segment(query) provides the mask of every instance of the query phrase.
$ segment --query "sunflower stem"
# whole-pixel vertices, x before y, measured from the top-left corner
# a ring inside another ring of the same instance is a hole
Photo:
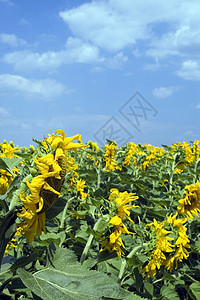
[[[64,208],[62,216],[60,225],[60,229],[63,229],[64,225],[65,218],[67,210],[68,209],[71,202],[75,197],[73,197],[69,199],[68,200]]]
[[[173,191],[172,190],[173,179],[174,171],[176,167],[176,157],[177,157],[179,153],[176,153],[173,158],[174,158],[171,168],[171,171],[169,181],[169,192]],[[170,204],[170,210],[172,207],[173,202],[173,198],[171,195],[170,197],[170,201],[171,199]]]
[[[128,259],[132,258],[135,253],[146,246],[146,243],[144,243],[144,244],[136,246],[127,256],[127,257],[122,259],[121,261],[121,265],[118,277],[118,281],[120,282],[123,276],[126,266],[126,259]]]
[[[99,167],[97,170],[97,190],[100,186],[101,180],[101,170]]]
[[[88,238],[87,242],[85,246],[80,259],[80,263],[82,264],[86,258],[88,254],[88,252],[91,246],[94,236],[93,234],[90,234]],[[100,221],[103,219],[101,218],[99,219],[98,219],[93,228],[94,232],[98,228]]]
[[[177,152],[174,156],[174,159],[172,164],[170,176],[169,181],[169,191],[173,191],[172,190],[173,176],[176,164],[176,158],[178,154]]]

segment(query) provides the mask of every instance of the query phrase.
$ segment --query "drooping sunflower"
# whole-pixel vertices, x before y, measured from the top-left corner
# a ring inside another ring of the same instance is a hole
[[[63,130],[57,130],[54,134],[46,137],[42,144],[45,149],[48,149],[48,145],[49,143],[51,152],[41,157],[34,158],[34,161],[40,173],[40,174],[33,178],[30,183],[27,179],[26,182],[30,192],[27,196],[24,192],[20,194],[20,198],[23,204],[22,212],[18,213],[18,217],[22,218],[23,222],[18,225],[26,235],[27,242],[32,242],[35,236],[39,236],[43,231],[46,232],[45,225],[45,213],[53,204],[61,194],[60,192],[65,179],[65,176],[68,170],[68,165],[69,159],[66,150],[72,149],[75,150],[86,146],[81,143],[81,134],[65,138],[65,134]],[[80,142],[80,143],[71,142],[76,139]]]
[[[186,194],[185,198],[178,200],[179,204],[177,208],[178,213],[187,217],[193,219],[194,215],[198,216],[198,212],[200,212],[200,182],[196,182],[196,184],[194,185],[189,185],[185,187],[186,193]]]
[[[105,151],[106,149],[104,156],[104,160],[106,164],[106,171],[108,172],[113,171],[119,169],[117,170],[121,170],[122,168],[122,167],[117,165],[115,157],[116,157],[116,152],[117,144],[113,143],[112,143],[108,145],[105,145]]]
[[[121,248],[121,247],[125,248],[125,245],[123,243],[121,236],[122,233],[130,234],[134,234],[135,233],[129,231],[126,226],[123,222],[123,218],[126,217],[133,225],[134,223],[129,216],[130,216],[130,211],[128,211],[132,208],[138,207],[139,206],[135,206],[128,204],[128,203],[138,199],[138,196],[135,195],[135,193],[121,192],[118,191],[118,189],[114,188],[110,190],[111,194],[110,193],[109,199],[110,201],[115,203],[116,205],[116,215],[112,217],[108,224],[112,226],[111,229],[112,232],[109,237],[103,240],[101,252],[107,249],[111,254],[114,250],[115,251],[120,259],[122,252],[124,255],[124,253]]]

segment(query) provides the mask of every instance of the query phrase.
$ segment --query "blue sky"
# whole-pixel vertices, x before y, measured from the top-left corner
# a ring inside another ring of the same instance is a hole
[[[139,0],[100,0],[96,1],[42,0],[0,0],[0,143],[4,140],[11,141],[20,146],[28,146],[33,143],[32,138],[41,139],[48,133],[52,134],[56,129],[63,129],[68,137],[81,132],[83,141],[93,140],[101,146],[105,144],[107,139],[115,139],[119,146],[130,141],[137,143],[149,143],[156,146],[200,139],[200,25],[199,20],[200,2],[185,0]]]

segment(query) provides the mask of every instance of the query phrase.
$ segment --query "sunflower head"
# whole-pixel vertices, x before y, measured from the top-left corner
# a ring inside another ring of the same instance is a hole
[[[179,200],[179,204],[177,208],[178,213],[179,213],[188,217],[189,218],[193,219],[194,215],[198,216],[198,212],[200,212],[200,183],[198,182],[194,185],[185,186],[186,194],[185,198]]]

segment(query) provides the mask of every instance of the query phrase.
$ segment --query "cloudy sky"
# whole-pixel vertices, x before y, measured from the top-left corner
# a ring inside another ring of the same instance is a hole
[[[81,132],[83,141],[92,140],[103,146],[107,139],[116,141],[120,146],[129,141],[137,143],[150,143],[156,146],[163,144],[200,139],[200,24],[199,20],[200,2],[196,0],[191,1],[187,0],[98,0],[94,1],[46,0],[0,0],[0,143],[4,140],[11,141],[20,146],[28,146],[33,143],[32,138],[41,139],[47,134],[59,129],[65,130],[67,137]]]

